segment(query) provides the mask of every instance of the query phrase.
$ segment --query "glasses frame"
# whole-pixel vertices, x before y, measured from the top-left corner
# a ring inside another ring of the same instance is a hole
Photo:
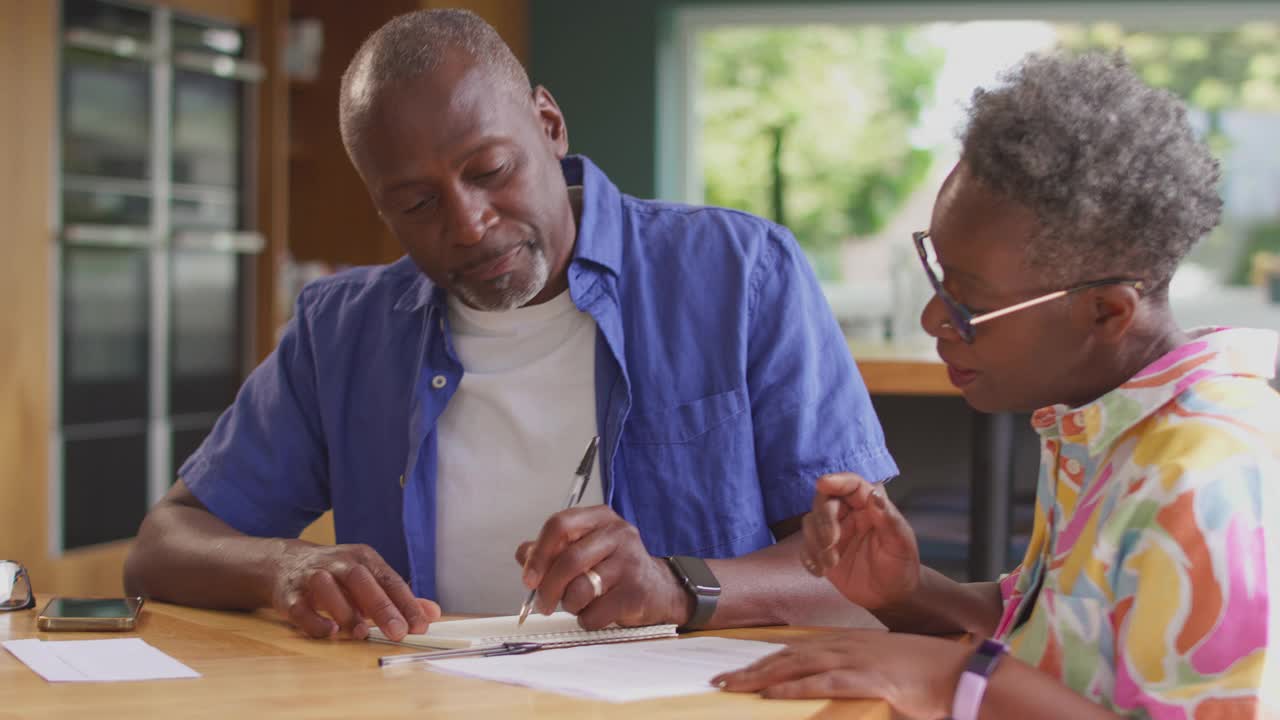
[[[952,329],[968,344],[972,344],[976,336],[976,325],[1086,290],[1116,284],[1128,284],[1140,292],[1145,289],[1145,281],[1129,278],[1112,278],[1093,281],[1048,293],[993,311],[977,314],[955,299],[944,287],[941,279],[934,272],[929,263],[924,241],[930,237],[930,230],[912,232],[913,242],[925,272],[936,294],[942,301],[948,312],[951,321],[943,325]]]
[[[31,582],[30,575],[25,566],[19,561],[0,559],[0,563],[10,563],[17,566],[18,570],[13,579],[13,587],[17,586],[19,578],[25,578],[27,599],[20,605],[15,605],[11,607],[7,605],[8,601],[0,602],[0,613],[19,611],[34,608],[36,603],[34,591]]]

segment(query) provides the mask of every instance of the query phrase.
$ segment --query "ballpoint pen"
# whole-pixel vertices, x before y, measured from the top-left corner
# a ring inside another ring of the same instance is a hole
[[[592,438],[584,455],[573,477],[564,509],[570,509],[579,502],[590,478],[599,441],[599,436]],[[528,595],[521,607],[517,627],[522,626],[532,610],[537,588],[529,591]],[[526,568],[528,561],[526,557]]]
[[[472,656],[488,657],[493,656],[526,654],[543,648],[542,643],[526,642],[509,643],[496,646],[479,647],[384,656],[379,658],[379,667],[385,667],[416,662]]]

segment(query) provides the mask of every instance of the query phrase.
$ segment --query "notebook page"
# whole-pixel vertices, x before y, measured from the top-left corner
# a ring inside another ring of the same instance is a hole
[[[538,642],[551,644],[562,642],[586,643],[591,642],[613,642],[621,640],[676,636],[676,625],[659,625],[629,628],[615,627],[594,631],[582,630],[575,616],[566,612],[557,612],[549,616],[531,615],[522,626],[518,626],[518,616],[508,616],[437,622],[430,625],[426,633],[406,636],[399,644],[420,647],[446,649],[496,645],[506,642]],[[371,628],[370,639],[386,641],[386,636],[376,628]]]

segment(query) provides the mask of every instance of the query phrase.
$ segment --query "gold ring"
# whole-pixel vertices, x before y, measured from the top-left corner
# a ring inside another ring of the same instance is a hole
[[[604,591],[602,580],[600,576],[592,569],[584,570],[584,575],[592,586],[594,594],[594,598],[600,598]]]

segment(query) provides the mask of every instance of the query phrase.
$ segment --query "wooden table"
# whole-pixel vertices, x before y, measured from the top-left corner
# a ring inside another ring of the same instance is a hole
[[[32,638],[55,640],[138,636],[202,674],[200,679],[110,683],[48,683],[6,652],[0,650],[0,718],[65,718],[118,717],[133,720],[203,717],[248,718],[267,716],[274,718],[531,718],[627,720],[633,718],[733,718],[841,720],[887,720],[893,714],[883,701],[768,701],[755,696],[718,693],[623,704],[584,700],[517,687],[438,674],[418,665],[377,669],[376,657],[394,652],[392,648],[365,642],[309,640],[270,613],[236,613],[201,610],[148,602],[137,633],[39,633],[35,627],[36,610],[0,613],[0,640]],[[763,628],[715,633],[724,636],[780,642],[821,631],[815,628]]]
[[[931,347],[906,347],[884,344],[849,341],[849,347],[869,392],[873,394],[927,396],[961,397],[962,393],[950,381],[944,364]]]
[[[968,571],[971,580],[991,580],[1009,569],[1008,547],[1011,524],[1015,415],[1011,413],[987,414],[972,410],[970,482],[970,539]],[[931,347],[907,347],[850,341],[849,346],[870,394],[947,397],[962,397],[962,392],[951,383],[945,366]]]

